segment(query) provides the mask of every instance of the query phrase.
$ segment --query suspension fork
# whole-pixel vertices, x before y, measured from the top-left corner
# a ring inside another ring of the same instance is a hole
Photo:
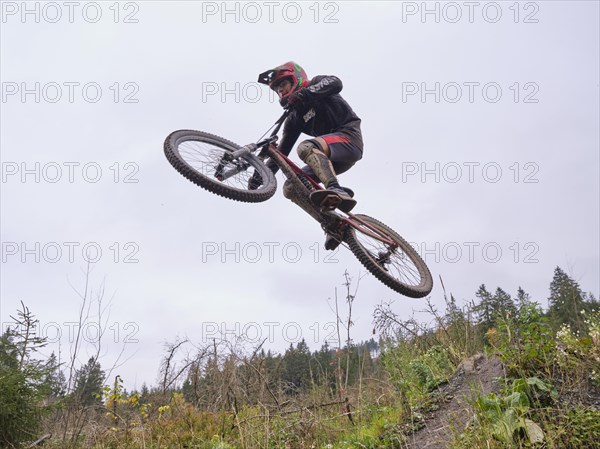
[[[227,178],[247,169],[250,165],[246,164],[240,164],[237,168],[230,170],[226,173],[224,171],[225,166],[230,162],[252,153],[261,147],[270,147],[277,139],[277,134],[290,112],[290,110],[286,109],[283,114],[275,123],[271,128],[273,130],[268,138],[262,140],[262,136],[259,142],[245,145],[229,154],[224,154],[218,164],[215,170],[215,176],[219,181],[223,181]]]

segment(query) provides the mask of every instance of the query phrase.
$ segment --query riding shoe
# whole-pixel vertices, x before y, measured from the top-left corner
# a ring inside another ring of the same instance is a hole
[[[341,187],[352,199],[354,196],[354,191],[351,189],[347,187]]]
[[[339,198],[340,196],[341,201],[337,207],[344,212],[350,212],[355,206],[357,202],[352,197],[353,193],[350,189],[351,195],[345,189],[341,187],[336,187],[331,186],[327,190],[335,193]]]

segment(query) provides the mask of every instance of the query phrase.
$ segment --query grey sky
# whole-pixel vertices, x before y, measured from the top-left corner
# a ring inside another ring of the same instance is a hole
[[[444,304],[438,276],[460,302],[470,300],[480,283],[515,294],[519,285],[545,305],[553,270],[558,265],[570,272],[585,290],[599,295],[599,3],[595,2],[510,2],[479,2],[471,12],[465,2],[426,4],[440,14],[421,16],[421,2],[275,2],[269,22],[269,3],[227,3],[233,12],[221,17],[221,2],[121,2],[116,24],[112,3],[78,2],[70,23],[68,7],[58,1],[61,17],[44,3],[29,3],[34,13],[22,16],[21,2],[2,2],[1,41],[2,256],[1,321],[5,324],[23,299],[49,331],[60,328],[62,353],[68,353],[69,322],[76,321],[78,299],[69,285],[83,286],[85,262],[80,249],[87,243],[103,252],[94,267],[92,285],[106,280],[106,299],[113,295],[102,361],[108,367],[126,340],[125,357],[132,357],[119,369],[128,386],[155,381],[163,342],[186,336],[198,342],[215,334],[213,322],[235,331],[256,322],[263,337],[273,337],[268,347],[282,351],[300,330],[313,349],[321,346],[335,319],[327,299],[342,295],[343,272],[347,269],[354,279],[366,272],[345,248],[326,259],[321,228],[278,193],[263,204],[243,204],[223,199],[194,186],[174,171],[162,154],[163,139],[174,129],[200,129],[243,144],[258,138],[282,112],[276,100],[256,81],[258,73],[291,59],[301,64],[310,76],[330,73],[343,79],[343,95],[363,121],[365,158],[340,179],[356,191],[359,211],[380,219],[421,249],[434,276],[433,303]],[[368,274],[361,279],[354,311],[354,339],[370,339],[374,305],[392,299],[399,314],[422,309],[424,302],[400,297]],[[32,92],[22,99],[22,87],[35,91],[38,82],[39,103]],[[33,170],[22,183],[22,168]],[[22,255],[21,243],[34,252]],[[55,180],[57,166],[62,168],[62,178]]]

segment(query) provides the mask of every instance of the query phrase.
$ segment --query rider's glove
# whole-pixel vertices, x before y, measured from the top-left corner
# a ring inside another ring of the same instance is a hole
[[[292,108],[297,107],[305,103],[307,98],[307,94],[306,89],[302,88],[286,97],[282,98],[280,102],[281,102],[283,107]]]
[[[260,176],[259,172],[255,170],[254,173],[248,182],[248,190],[257,190],[263,183],[262,177]]]

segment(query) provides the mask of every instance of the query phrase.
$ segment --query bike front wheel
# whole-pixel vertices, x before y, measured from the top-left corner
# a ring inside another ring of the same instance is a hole
[[[348,218],[351,223],[347,228],[344,239],[352,252],[367,269],[378,279],[393,290],[403,295],[414,298],[420,298],[429,294],[434,286],[430,271],[423,260],[413,247],[397,233],[386,225],[371,217],[359,213]]]
[[[175,169],[186,178],[197,185],[220,196],[243,202],[260,202],[265,201],[273,196],[276,190],[276,180],[272,172],[258,157],[250,153],[234,159],[232,153],[241,147],[226,139],[208,133],[191,130],[179,130],[169,134],[164,143],[164,151],[168,160]],[[255,169],[264,182],[257,190],[248,190],[248,182]]]

